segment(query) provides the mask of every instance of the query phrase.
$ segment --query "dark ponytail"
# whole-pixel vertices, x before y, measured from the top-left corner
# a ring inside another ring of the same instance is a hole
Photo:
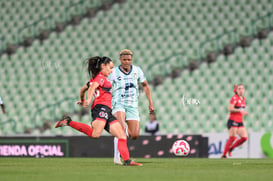
[[[95,56],[96,57],[92,57],[87,60],[88,67],[88,71],[89,75],[93,78],[95,78],[97,75],[101,70],[101,64],[105,64],[105,65],[112,61],[111,59],[107,57],[103,57]]]

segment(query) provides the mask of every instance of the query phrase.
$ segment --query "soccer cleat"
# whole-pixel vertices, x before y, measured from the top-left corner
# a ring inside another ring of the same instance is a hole
[[[142,166],[143,164],[135,162],[131,160],[126,160],[123,165],[126,166]]]
[[[117,165],[122,165],[124,164],[120,161],[114,161],[114,164]]]
[[[220,157],[223,159],[227,159],[228,158],[224,155]]]
[[[70,117],[68,116],[64,116],[62,120],[58,121],[55,125],[55,128],[66,126],[70,123],[68,122],[71,122],[72,121]]]
[[[132,161],[131,162],[128,166],[143,166],[143,164]]]
[[[232,153],[233,149],[234,148],[229,149],[228,153],[230,158],[231,156],[232,158]]]
[[[123,164],[120,159],[119,156],[118,158],[114,158],[114,164],[117,165],[123,165]]]

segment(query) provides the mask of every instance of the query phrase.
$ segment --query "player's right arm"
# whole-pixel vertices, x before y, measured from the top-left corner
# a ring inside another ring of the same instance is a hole
[[[88,90],[88,95],[87,93],[88,98],[85,102],[84,100],[83,107],[87,107],[91,104],[93,95],[94,95],[95,90],[99,87],[99,83],[97,82],[92,82],[92,84],[90,84],[90,86]]]
[[[80,100],[82,100],[76,103],[82,106],[84,101],[85,101],[85,92],[88,90],[89,86],[89,82],[88,80],[87,84],[85,84],[82,88],[81,86],[80,93]]]
[[[85,93],[88,89],[88,87],[89,86],[85,85],[81,88],[80,93],[80,97],[81,101],[84,101],[85,99]]]

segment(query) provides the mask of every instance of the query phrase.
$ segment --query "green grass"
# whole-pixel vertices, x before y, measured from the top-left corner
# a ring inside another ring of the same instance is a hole
[[[144,164],[142,167],[133,167],[117,166],[113,165],[112,158],[0,158],[0,180],[3,181],[72,181],[93,181],[97,180],[102,181],[106,180],[109,181],[116,181],[126,180],[131,181],[135,180],[139,181],[150,180],[163,181],[184,180],[189,181],[193,180],[204,181],[212,181],[216,180],[227,181],[253,181],[261,180],[263,181],[272,180],[273,176],[273,159],[208,159],[186,158],[152,159],[135,159]]]

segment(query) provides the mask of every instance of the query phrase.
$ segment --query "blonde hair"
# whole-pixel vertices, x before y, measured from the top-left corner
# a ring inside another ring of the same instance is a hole
[[[123,55],[129,55],[133,56],[133,54],[131,50],[127,49],[123,49],[120,53],[120,57]]]

